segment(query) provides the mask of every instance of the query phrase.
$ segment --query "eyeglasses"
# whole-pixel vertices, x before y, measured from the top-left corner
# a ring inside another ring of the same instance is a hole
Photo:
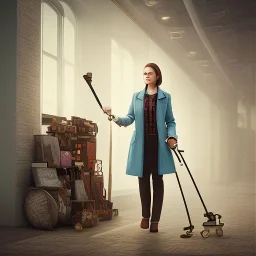
[[[151,72],[147,72],[149,73],[145,72],[142,74],[147,75],[148,74],[149,75],[153,75],[155,73]]]

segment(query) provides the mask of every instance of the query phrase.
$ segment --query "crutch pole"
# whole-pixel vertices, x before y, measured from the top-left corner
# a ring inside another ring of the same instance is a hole
[[[192,175],[186,162],[182,154],[181,153],[185,151],[183,150],[181,150],[177,149],[178,152],[183,162],[184,163],[189,174],[195,187],[201,201],[207,215],[209,215],[209,213],[205,204],[200,193],[198,188]]]

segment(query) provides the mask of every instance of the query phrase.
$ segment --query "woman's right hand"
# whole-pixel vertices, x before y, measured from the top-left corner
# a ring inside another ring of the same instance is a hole
[[[112,111],[111,107],[105,106],[102,107],[103,112],[109,115],[111,115],[111,109]]]

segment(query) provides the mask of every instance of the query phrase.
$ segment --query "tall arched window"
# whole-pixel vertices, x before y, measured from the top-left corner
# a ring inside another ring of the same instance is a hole
[[[76,20],[74,14],[66,3],[62,1],[60,1],[63,7],[65,15],[63,23],[63,67],[64,77],[63,75],[62,94],[64,103],[62,107],[62,115],[69,118],[74,114],[74,100],[75,78],[75,54],[76,46],[75,48],[76,42]]]
[[[61,18],[60,13],[49,4],[43,1],[42,6],[42,65],[41,69],[42,79],[42,93],[41,97],[42,105],[42,113],[46,114],[59,115],[60,113],[60,87],[61,83],[60,78],[61,60],[60,37],[61,25],[60,27]]]
[[[41,76],[42,80],[41,101],[41,112],[44,114],[63,116],[67,117],[68,119],[73,115],[74,109],[75,72],[76,32],[76,19],[71,9],[64,1],[52,0],[43,0],[42,5],[42,61]]]

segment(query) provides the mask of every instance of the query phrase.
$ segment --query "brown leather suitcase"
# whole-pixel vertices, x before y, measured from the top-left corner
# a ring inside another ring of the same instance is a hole
[[[34,135],[34,145],[35,149],[34,162],[47,162],[49,168],[54,167],[59,167],[60,165],[60,148],[58,139],[56,137],[48,135]]]
[[[91,200],[92,198],[92,175],[91,171],[87,171],[85,170],[81,172],[81,179],[82,179],[84,183],[84,187],[89,199]]]
[[[94,171],[94,167],[95,167],[94,161],[96,158],[96,142],[92,142],[87,140],[75,140],[77,141],[72,141],[72,158],[73,162],[83,162],[84,164],[84,169],[88,170],[89,171]]]

